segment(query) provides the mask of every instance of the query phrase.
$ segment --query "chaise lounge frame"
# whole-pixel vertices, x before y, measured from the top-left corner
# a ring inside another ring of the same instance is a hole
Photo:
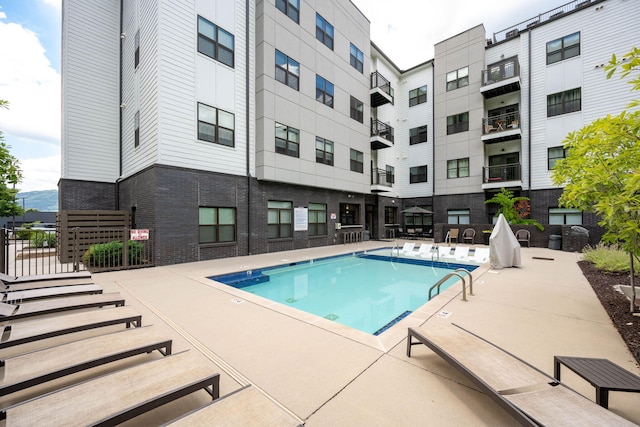
[[[72,310],[107,306],[111,305],[118,306],[123,306],[125,302],[124,298],[117,292],[115,293],[107,293],[101,294],[72,296],[60,298],[53,298],[33,301],[15,305],[0,302],[0,322],[11,321],[39,315],[49,314]]]

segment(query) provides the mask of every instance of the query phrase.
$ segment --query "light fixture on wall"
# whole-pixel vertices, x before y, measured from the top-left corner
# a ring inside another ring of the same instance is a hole
[[[124,33],[121,33],[120,37],[121,39],[125,39],[126,37],[126,33],[122,32]]]
[[[120,106],[121,109],[124,109],[126,107],[126,103],[121,103]]]

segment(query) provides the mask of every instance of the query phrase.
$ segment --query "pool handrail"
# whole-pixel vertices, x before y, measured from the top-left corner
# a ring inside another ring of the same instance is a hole
[[[453,276],[459,277],[462,281],[462,300],[467,302],[466,295],[466,282],[465,278],[460,273],[465,273],[469,276],[470,280],[469,295],[473,295],[473,290],[472,283],[473,279],[471,273],[467,270],[463,268],[459,268],[454,271],[448,274],[441,279],[429,289],[428,300],[430,301],[432,297],[432,292],[434,288],[437,288],[436,296],[440,291],[440,286],[448,279]]]

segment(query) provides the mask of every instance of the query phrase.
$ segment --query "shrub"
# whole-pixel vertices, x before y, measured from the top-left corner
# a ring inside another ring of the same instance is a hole
[[[600,270],[611,272],[630,272],[630,263],[629,254],[619,248],[615,245],[605,245],[600,243],[595,247],[588,247],[583,250],[583,259],[592,263]]]
[[[37,231],[31,230],[31,234],[29,237],[29,244],[31,247],[44,248],[46,247],[51,248],[56,248],[56,234],[52,232],[41,231],[39,230]]]
[[[119,241],[113,241],[111,242],[92,245],[84,254],[82,258],[84,265],[88,267],[101,267],[99,268],[122,266],[123,243]],[[142,257],[144,245],[135,241],[128,241],[128,251],[129,265],[138,265],[142,264]]]

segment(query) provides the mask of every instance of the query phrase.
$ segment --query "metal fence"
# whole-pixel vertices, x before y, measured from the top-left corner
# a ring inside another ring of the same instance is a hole
[[[134,268],[149,267],[154,265],[154,249],[153,230],[133,230],[126,228],[71,228],[63,237],[60,229],[52,230],[19,229],[15,230],[2,229],[0,233],[0,257],[3,261],[0,267],[0,272],[15,277],[35,275],[52,274],[86,270],[93,272],[118,270]]]

